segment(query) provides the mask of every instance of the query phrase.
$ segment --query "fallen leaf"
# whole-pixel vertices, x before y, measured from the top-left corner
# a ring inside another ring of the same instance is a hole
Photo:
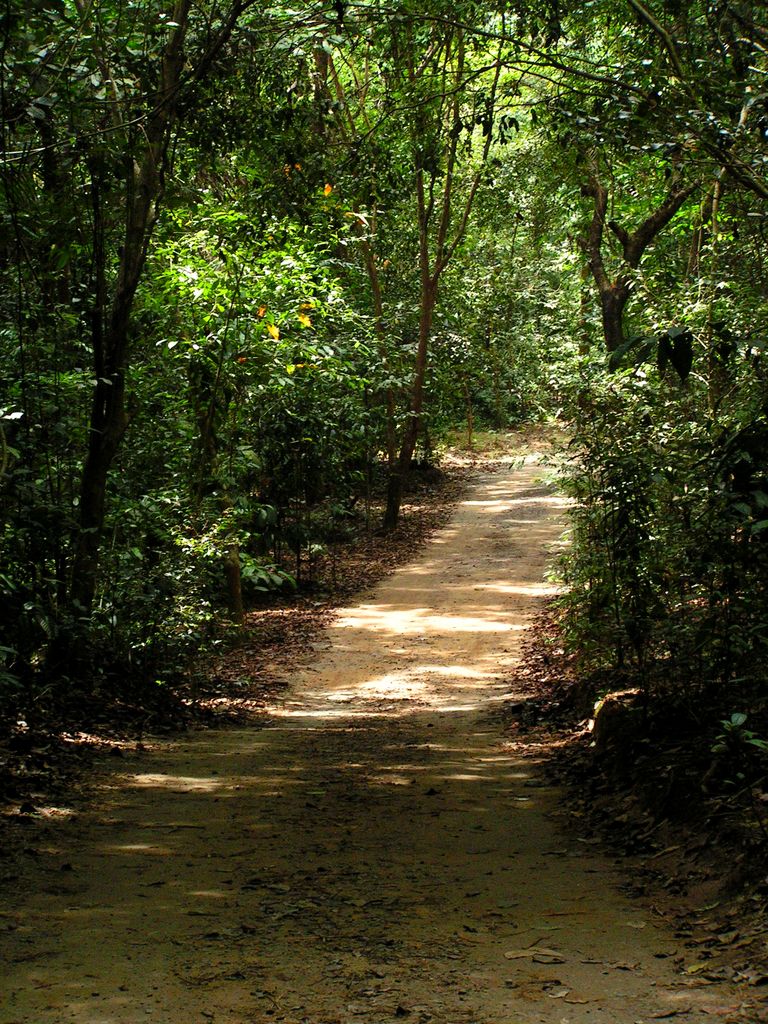
[[[690,965],[685,969],[685,973],[690,975],[699,973],[700,971],[705,970],[711,967],[711,963],[707,962],[698,962]]]
[[[538,963],[549,964],[566,963],[565,957],[557,951],[544,947],[532,946],[527,949],[506,951],[504,955],[506,959],[522,959],[529,958]]]
[[[670,846],[655,853],[648,858],[650,860],[654,860],[681,849],[682,847],[680,844],[676,845]]]
[[[560,988],[555,990],[546,992],[550,998],[557,999],[566,999],[564,998],[570,994],[570,990],[566,988]]]

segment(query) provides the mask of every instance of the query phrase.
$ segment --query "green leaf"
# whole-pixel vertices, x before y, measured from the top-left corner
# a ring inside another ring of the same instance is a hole
[[[673,326],[669,328],[659,336],[657,362],[658,362],[659,372],[663,374],[670,362],[683,383],[686,381],[691,372],[693,361],[693,334],[688,327]]]
[[[634,335],[629,338],[620,345],[611,353],[608,364],[610,370],[614,371],[620,368],[623,364],[626,357],[643,342],[648,341],[647,336],[641,335]]]
[[[660,335],[658,342],[657,359],[658,368],[660,375],[664,374],[671,360],[672,354],[672,343],[671,339],[667,333]]]

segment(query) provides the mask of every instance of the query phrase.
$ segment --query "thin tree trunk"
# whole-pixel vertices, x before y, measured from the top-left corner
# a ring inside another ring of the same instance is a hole
[[[383,528],[388,532],[395,528],[398,521],[404,487],[410,468],[418,437],[424,401],[424,387],[428,362],[428,352],[435,306],[437,297],[437,279],[431,278],[423,284],[422,293],[418,344],[411,390],[411,399],[408,418],[405,427],[398,457],[389,474]]]
[[[231,540],[227,547],[223,559],[227,598],[227,609],[230,620],[238,626],[242,626],[244,622],[244,607],[242,591],[242,580],[239,545],[235,540]],[[225,507],[231,507],[231,502],[225,497]]]
[[[170,38],[161,62],[156,103],[147,121],[144,150],[140,162],[135,161],[126,181],[126,228],[115,290],[107,325],[102,334],[100,286],[97,291],[92,330],[92,340],[96,380],[91,412],[89,442],[80,488],[79,528],[73,561],[71,597],[78,612],[90,614],[97,587],[100,544],[104,520],[108,474],[128,425],[125,403],[125,373],[128,361],[128,333],[136,293],[145,263],[147,248],[156,217],[162,182],[162,169],[169,132],[175,116],[180,78],[184,63],[183,47],[192,0],[178,0],[172,17],[176,26]],[[95,257],[97,277],[104,273],[105,255],[97,251]]]
[[[467,428],[467,446],[469,451],[472,451],[473,447],[474,422],[472,396],[467,379],[463,379],[463,388],[465,401]]]
[[[384,321],[383,295],[376,257],[368,238],[361,238],[361,245],[372,294],[374,313],[374,327],[379,355],[385,367],[388,367],[388,357]],[[388,386],[385,393],[386,407],[386,431],[388,464],[390,471],[395,464],[397,454],[396,427],[396,403],[393,388]]]
[[[157,216],[163,185],[163,172],[168,144],[177,113],[181,80],[185,65],[184,45],[193,0],[176,0],[171,23],[175,25],[160,62],[157,92],[144,129],[144,150],[126,174],[125,239],[121,249],[116,285],[107,324],[103,327],[104,315],[103,287],[98,285],[93,317],[92,340],[96,380],[91,411],[88,448],[81,478],[79,516],[79,525],[72,566],[71,601],[77,614],[90,614],[97,588],[101,536],[105,516],[107,479],[129,422],[125,404],[125,377],[129,360],[129,331],[135,298],[144,268],[148,246]],[[199,82],[208,71],[216,54],[233,30],[238,18],[249,4],[241,1],[234,4],[222,22],[222,27],[189,77],[190,82]],[[106,264],[104,252],[95,254],[96,273],[102,280]]]

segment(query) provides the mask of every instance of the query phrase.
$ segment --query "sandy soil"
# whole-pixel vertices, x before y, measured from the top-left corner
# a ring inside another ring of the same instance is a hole
[[[717,1020],[757,1020],[735,988],[703,986],[676,971],[679,941],[658,921],[619,894],[616,868],[589,844],[557,828],[562,795],[543,781],[534,759],[507,745],[492,712],[505,695],[505,674],[518,658],[521,633],[550,587],[542,582],[547,559],[563,530],[562,501],[539,482],[535,465],[482,474],[449,526],[438,533],[419,557],[342,614],[293,669],[293,687],[270,714],[270,728],[202,733],[104,767],[98,802],[85,813],[29,822],[31,855],[6,894],[0,929],[3,969],[0,1024],[109,1024],[282,1021],[311,1024],[383,1024],[400,1019],[420,1024],[631,1024],[669,1018],[696,1024]]]

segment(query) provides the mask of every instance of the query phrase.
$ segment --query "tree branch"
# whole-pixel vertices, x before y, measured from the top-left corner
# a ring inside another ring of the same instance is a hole
[[[671,192],[660,206],[630,235],[625,232],[624,256],[627,262],[633,269],[637,269],[643,254],[650,243],[670,221],[687,200],[700,187],[700,181],[695,181],[689,185]]]
[[[594,209],[587,236],[582,245],[588,258],[588,262],[598,288],[601,293],[610,289],[611,283],[606,271],[602,254],[602,244],[608,204],[608,193],[597,177],[594,169],[589,180],[582,188],[582,194],[594,198]]]
[[[629,4],[647,25],[659,36],[668,54],[674,70],[681,82],[687,85],[687,78],[674,42],[671,36],[643,5],[637,0],[626,0]]]

